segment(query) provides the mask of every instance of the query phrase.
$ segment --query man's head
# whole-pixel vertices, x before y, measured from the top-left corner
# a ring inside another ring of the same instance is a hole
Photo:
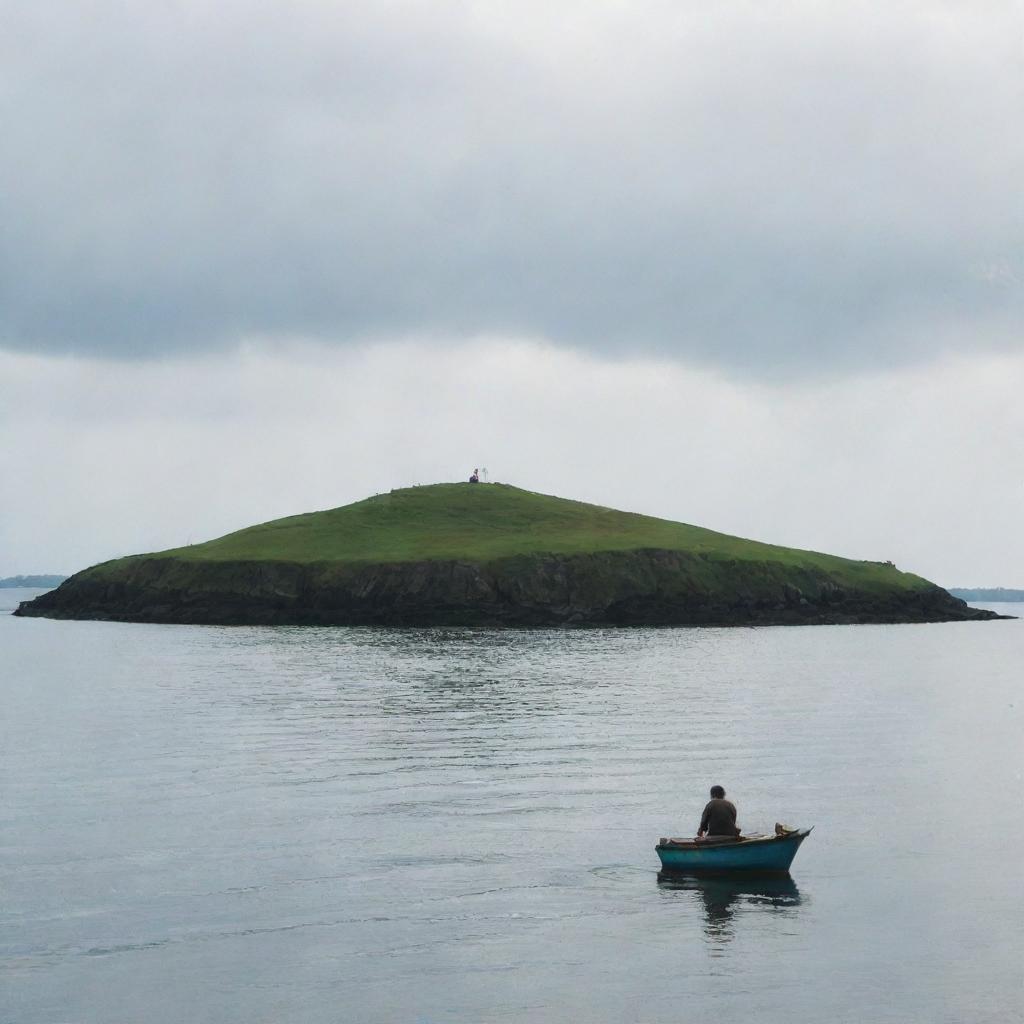
[[[710,790],[710,797],[717,799],[722,799],[726,796],[724,788],[719,785],[713,785]]]

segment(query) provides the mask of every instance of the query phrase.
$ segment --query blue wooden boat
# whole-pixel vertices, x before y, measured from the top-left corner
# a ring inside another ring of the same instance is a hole
[[[777,826],[775,835],[753,835],[736,837],[676,838],[661,838],[655,849],[659,856],[664,871],[699,874],[747,872],[752,873],[786,873],[803,841],[813,829],[793,829]]]

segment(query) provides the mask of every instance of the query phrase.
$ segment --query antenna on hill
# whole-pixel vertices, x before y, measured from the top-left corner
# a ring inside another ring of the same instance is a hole
[[[487,468],[483,467],[480,471],[480,474],[483,482],[489,482],[489,473]]]

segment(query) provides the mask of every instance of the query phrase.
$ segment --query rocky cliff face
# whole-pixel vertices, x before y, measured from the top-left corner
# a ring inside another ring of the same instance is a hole
[[[793,568],[770,562],[732,561],[675,551],[654,549],[577,555],[530,555],[486,562],[432,561],[379,564],[301,564],[273,561],[204,562],[148,556],[119,563],[116,572],[99,566],[70,578],[57,589],[21,605],[16,615],[172,623],[432,626],[441,625],[522,626],[585,625],[713,625],[884,622],[926,622],[999,617],[970,607],[938,587],[850,589],[823,571]]]

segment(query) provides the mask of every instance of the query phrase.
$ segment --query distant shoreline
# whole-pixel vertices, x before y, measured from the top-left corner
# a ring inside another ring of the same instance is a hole
[[[955,597],[968,602],[1024,602],[1024,590],[996,587],[998,588],[948,588],[948,592]]]
[[[68,577],[64,575],[54,574],[39,574],[37,575],[23,575],[0,578],[0,588],[55,588],[65,581]]]

